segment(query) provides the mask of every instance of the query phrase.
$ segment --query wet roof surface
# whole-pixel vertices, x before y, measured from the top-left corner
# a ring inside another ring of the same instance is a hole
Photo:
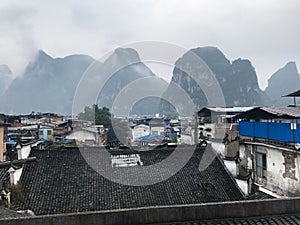
[[[104,177],[91,168],[78,149],[58,150],[45,151],[35,150],[31,151],[31,156],[37,156],[37,161],[25,165],[21,179],[21,183],[25,197],[24,209],[30,209],[37,215],[61,213],[130,208],[150,206],[189,204],[222,201],[231,201],[244,199],[243,195],[232,178],[224,167],[219,158],[215,157],[206,169],[199,170],[199,164],[202,158],[207,157],[207,151],[203,148],[197,148],[193,153],[191,157],[179,172],[167,179],[155,184],[143,186],[134,186],[126,185],[114,182]],[[144,166],[152,165],[163,161],[173,153],[173,150],[161,149],[163,150],[153,150],[139,153]],[[99,150],[91,149],[85,150],[85,156],[97,162]],[[163,163],[159,169],[159,174],[147,174],[148,177],[155,176],[161,176],[165,173],[168,173],[170,168],[165,167]],[[177,159],[172,160],[174,165],[180,160],[180,155],[185,156],[188,150],[184,148],[178,150]],[[142,173],[135,178],[141,179],[146,175]],[[126,176],[126,168],[121,168],[125,171],[123,176]]]

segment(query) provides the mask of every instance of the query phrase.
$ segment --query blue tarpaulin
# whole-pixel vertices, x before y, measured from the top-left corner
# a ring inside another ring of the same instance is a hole
[[[148,141],[161,140],[161,141],[165,139],[165,136],[161,135],[151,134],[148,135],[136,138],[135,140],[136,142],[143,141]]]
[[[240,121],[239,124],[239,135],[244,136],[274,140],[276,140],[284,142],[296,142],[300,143],[300,124],[295,124],[295,129],[291,129],[291,123],[286,123],[264,122],[258,122]]]

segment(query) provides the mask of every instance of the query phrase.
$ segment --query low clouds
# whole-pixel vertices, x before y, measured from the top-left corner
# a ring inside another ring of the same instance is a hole
[[[157,1],[147,0],[100,1],[96,0],[84,1],[75,0],[63,1],[46,1],[30,0],[22,2],[15,0],[1,0],[0,5],[0,64],[8,64],[16,75],[20,73],[37,49],[43,49],[55,58],[76,53],[88,54],[98,59],[108,51],[127,43],[146,40],[153,40],[169,42],[188,48],[200,46],[218,46],[231,61],[240,57],[250,59],[258,74],[261,87],[265,87],[268,77],[280,67],[290,60],[296,61],[300,68],[300,46],[299,42],[300,36],[300,19],[297,11],[300,7],[300,2],[296,0],[266,0],[262,1],[256,0],[251,1],[237,0],[192,0],[188,1],[172,0]]]

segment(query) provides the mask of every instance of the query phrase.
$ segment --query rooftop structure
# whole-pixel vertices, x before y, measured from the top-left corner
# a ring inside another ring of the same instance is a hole
[[[296,99],[296,97],[300,97],[300,90],[293,92],[282,97],[293,97],[294,99],[294,106],[298,105],[297,104]]]
[[[179,172],[167,179],[155,184],[142,186],[130,186],[117,183],[107,179],[92,169],[83,157],[79,149],[57,150],[44,151],[38,150],[31,151],[31,156],[37,156],[37,161],[24,165],[24,170],[20,182],[23,189],[25,200],[22,207],[25,209],[30,209],[37,215],[92,211],[143,207],[154,206],[172,205],[191,204],[222,201],[231,201],[244,199],[243,194],[218,157],[209,148],[206,150],[202,147],[192,149],[188,149],[184,147],[178,147],[179,155],[183,157],[190,151],[193,151],[192,156]],[[139,152],[141,164],[136,166],[147,166],[155,164],[162,161],[170,156],[175,150],[161,149],[144,152]],[[199,165],[205,151],[208,151],[215,157],[210,165],[204,170],[199,170]],[[85,148],[85,156],[97,161],[97,156],[106,150],[103,149]],[[161,175],[168,172],[168,168],[160,167]],[[122,169],[126,175],[126,167],[113,169],[119,170]],[[113,154],[127,154],[125,152]],[[176,160],[172,163],[178,163]],[[149,177],[154,175],[148,174]]]
[[[300,108],[298,107],[257,107],[240,114],[236,116],[236,118],[247,119],[279,119],[277,118],[286,119],[295,119],[300,118]]]

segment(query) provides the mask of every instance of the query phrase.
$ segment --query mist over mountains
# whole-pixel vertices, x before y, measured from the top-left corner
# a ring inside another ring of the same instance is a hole
[[[73,100],[77,87],[81,79],[91,64],[96,60],[86,55],[72,55],[62,58],[53,58],[44,52],[40,50],[33,61],[28,64],[23,74],[15,79],[0,99],[1,106],[2,111],[6,113],[29,113],[33,111],[38,112],[53,112],[67,115],[71,115]],[[99,94],[97,104],[102,107],[105,106],[111,108],[112,103],[119,92],[128,84],[137,79],[149,76],[155,76],[147,66],[141,63],[137,52],[133,49],[116,49],[112,55],[102,63],[97,60],[97,72],[93,78],[97,80],[97,76],[102,76],[107,75],[110,77]],[[92,79],[90,82],[94,82]]]
[[[300,89],[300,77],[295,62],[290,62],[271,76],[268,82],[268,86],[264,92],[259,87],[255,69],[248,59],[237,59],[230,62],[218,48],[212,47],[201,47],[190,50],[176,61],[171,82],[168,87],[169,91],[175,85],[181,88],[189,95],[197,109],[206,106],[220,106],[209,103],[205,92],[189,74],[198,77],[203,84],[207,83],[203,69],[200,65],[189,58],[192,53],[203,60],[215,77],[223,93],[226,106],[260,106],[265,105],[269,106],[288,105],[292,101],[281,96]],[[11,71],[7,65],[0,65],[0,96],[1,112],[18,114],[22,113],[39,112],[53,112],[66,115],[71,115],[74,95],[79,82],[85,72],[96,60],[86,55],[72,55],[62,58],[54,58],[40,50],[35,57],[28,65],[23,74],[13,80]],[[105,106],[111,108],[114,101],[118,95],[126,86],[139,79],[157,76],[145,64],[141,62],[138,53],[134,49],[126,48],[118,48],[103,62],[97,61],[98,70],[96,76],[109,75],[109,79],[105,84],[98,97],[97,104],[101,107]],[[175,110],[165,101],[162,106],[160,99],[150,97],[139,102],[130,110],[134,114],[153,114],[157,112],[163,112]],[[171,96],[172,99],[180,96]],[[162,83],[167,81],[160,79]],[[142,91],[144,87],[139,87]],[[210,93],[214,93],[213,88]]]
[[[93,60],[91,57],[84,55],[74,55],[63,58],[53,58],[42,51],[39,51],[33,61],[28,64],[23,74],[15,79],[2,97],[2,103],[1,104],[5,113],[29,113],[33,111],[44,112],[56,112],[65,114],[71,112],[68,110],[72,105],[74,92],[79,81],[83,73]]]
[[[268,81],[268,85],[265,91],[271,101],[270,104],[280,106],[285,106],[293,103],[293,99],[289,98],[287,98],[281,97],[298,90],[300,89],[300,76],[297,69],[296,64],[295,62],[288,62],[285,66],[281,68],[272,75]]]
[[[0,65],[0,96],[2,96],[9,86],[13,79],[12,74],[12,72],[8,66],[4,64]]]
[[[255,106],[267,104],[267,100],[265,95],[259,87],[255,70],[250,61],[245,59],[239,59],[235,60],[231,63],[218,48],[212,47],[205,47],[192,49],[189,51],[201,58],[208,66],[215,76],[216,79],[219,84],[224,96],[226,106],[230,107],[235,106]],[[207,95],[213,94],[214,90],[209,89],[208,93],[204,93],[194,80],[190,78],[188,74],[196,74],[200,69],[189,60],[188,52],[176,62],[172,80],[184,89],[191,95],[195,105],[196,105],[200,108],[207,105],[212,106],[219,106],[212,102],[207,102]],[[185,68],[184,72],[179,68]]]

